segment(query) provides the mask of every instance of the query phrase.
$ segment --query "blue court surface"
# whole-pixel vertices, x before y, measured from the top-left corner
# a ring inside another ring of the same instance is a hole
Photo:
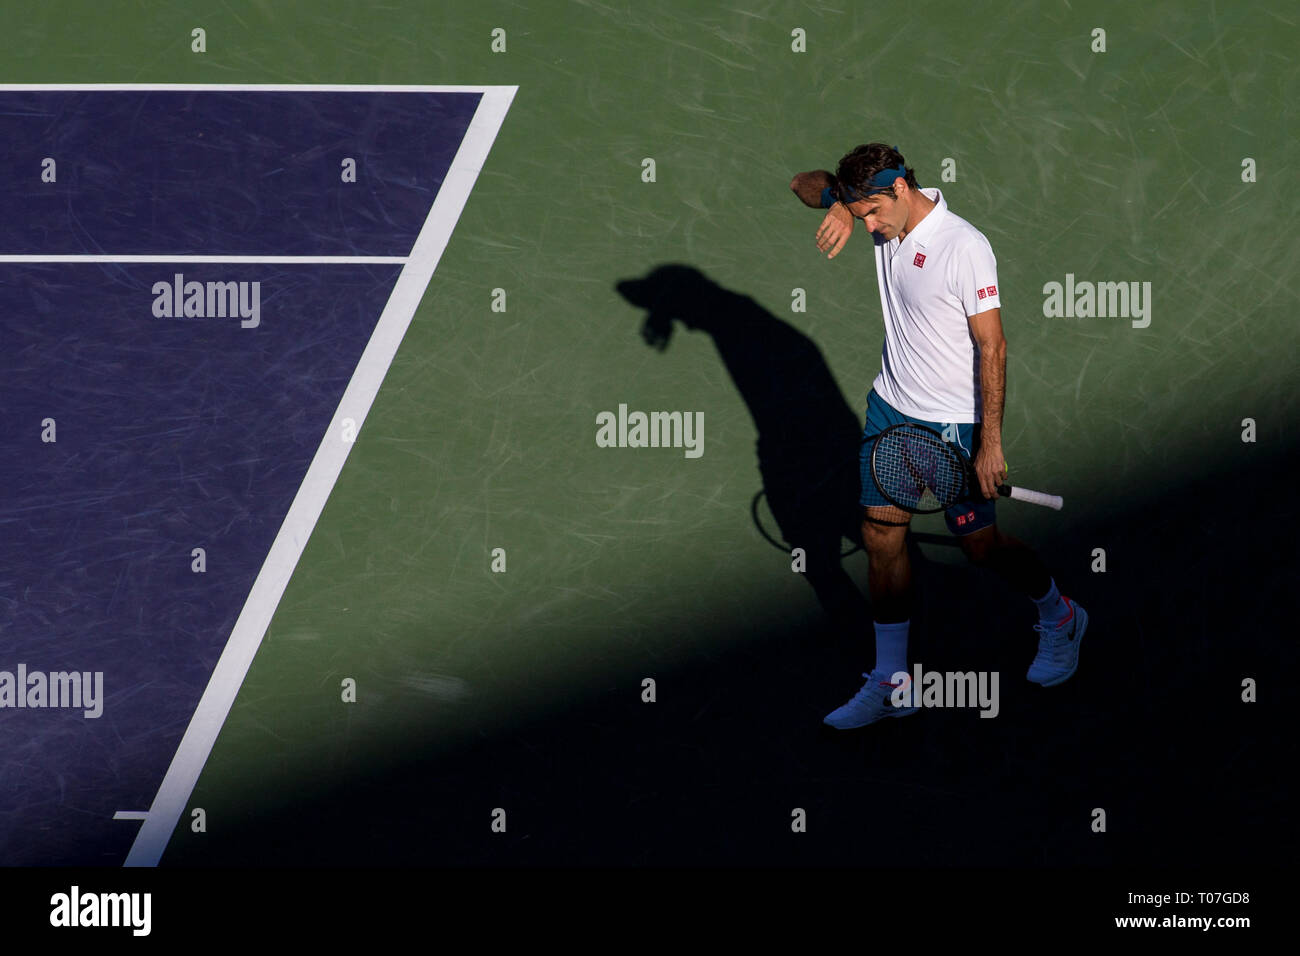
[[[344,395],[420,236],[481,100],[480,92],[105,89],[0,91],[0,136],[8,144],[0,170],[0,320],[7,352],[0,384],[4,461],[0,537],[0,740],[0,861],[11,864],[122,864],[161,785],[317,453],[346,456]],[[195,738],[191,767],[200,766],[220,722]],[[213,704],[218,715],[239,683],[236,666]],[[303,492],[319,511],[329,480]],[[48,156],[57,163],[53,183],[34,175]],[[357,183],[343,180],[346,159],[362,170]],[[354,431],[369,401],[363,395],[351,413]]]

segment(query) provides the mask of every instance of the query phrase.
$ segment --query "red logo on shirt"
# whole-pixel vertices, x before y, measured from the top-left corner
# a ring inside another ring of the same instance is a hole
[[[977,298],[982,299],[986,298],[986,291],[983,287],[977,290]]]
[[[992,285],[987,288],[987,293],[990,298],[997,295],[997,287]]]
[[[923,267],[925,259],[926,258],[924,254],[918,252],[914,259],[914,265],[919,268]]]

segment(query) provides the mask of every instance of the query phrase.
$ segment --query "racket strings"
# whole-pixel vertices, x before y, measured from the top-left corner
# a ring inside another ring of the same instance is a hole
[[[901,428],[892,430],[881,436],[874,451],[874,462],[876,477],[885,496],[902,507],[924,511],[944,510],[964,493],[965,475],[956,454],[941,438],[930,433]]]

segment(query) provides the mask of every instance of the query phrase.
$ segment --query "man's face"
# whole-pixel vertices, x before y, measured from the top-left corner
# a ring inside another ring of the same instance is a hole
[[[886,240],[896,239],[907,224],[908,214],[907,204],[899,200],[891,193],[878,193],[864,199],[851,202],[846,206],[854,217],[862,220],[869,232],[879,234]]]

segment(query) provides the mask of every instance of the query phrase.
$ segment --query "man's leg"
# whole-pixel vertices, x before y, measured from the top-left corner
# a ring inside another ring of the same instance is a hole
[[[1054,580],[1035,552],[1020,540],[999,531],[995,523],[975,531],[958,537],[963,551],[972,563],[993,570],[1013,588],[1028,596],[1038,608],[1039,622],[1034,628],[1040,632],[1038,653],[1027,675],[1028,679],[1050,687],[1066,681],[1077,670],[1079,645],[1087,625],[1087,612],[1060,593]]]
[[[864,676],[867,681],[852,700],[826,717],[824,723],[837,729],[854,729],[868,725],[885,716],[901,716],[917,712],[914,707],[894,707],[891,698],[893,691],[892,674],[907,670],[907,649],[911,601],[911,567],[906,545],[906,535],[911,515],[901,509],[885,506],[865,508],[862,530],[863,544],[869,559],[868,583],[873,611],[876,655],[874,669]]]
[[[1051,576],[1035,552],[1020,540],[1002,532],[993,524],[958,538],[963,551],[972,563],[989,568],[999,575],[1013,588],[1035,601],[1047,594],[1052,583]],[[1065,617],[1066,609],[1061,606],[1059,617]]]
[[[865,508],[862,530],[863,543],[869,559],[868,584],[873,613],[876,653],[874,670],[887,676],[907,669],[907,652],[912,600],[910,559],[906,545],[906,535],[910,521],[910,514],[894,507]]]
[[[862,528],[862,540],[869,559],[868,587],[873,607],[873,618],[882,624],[909,621],[911,606],[911,567],[906,545],[906,535],[911,518],[907,512],[891,507],[866,507]]]
[[[877,396],[873,389],[868,395],[863,438],[859,456],[860,504],[863,508],[862,539],[869,561],[868,583],[874,620],[875,666],[854,698],[824,718],[824,724],[839,730],[863,727],[885,716],[900,716],[917,712],[914,707],[893,707],[890,697],[894,689],[891,682],[893,673],[907,670],[907,649],[911,599],[911,569],[906,544],[906,536],[911,514],[892,506],[875,485],[869,461],[875,439],[888,427],[907,419]]]
[[[1038,608],[1039,622],[1034,628],[1040,633],[1038,653],[1027,674],[1028,679],[1048,687],[1066,681],[1077,669],[1079,644],[1087,625],[1087,612],[1060,594],[1052,577],[1034,551],[1021,541],[997,530],[995,519],[996,499],[986,499],[976,490],[970,497],[953,505],[945,514],[945,521],[950,532],[957,536],[964,552],[974,564],[987,567],[997,573],[1013,588],[1026,595]],[[981,444],[982,430],[978,424],[958,424],[956,437],[960,451],[973,460]]]

